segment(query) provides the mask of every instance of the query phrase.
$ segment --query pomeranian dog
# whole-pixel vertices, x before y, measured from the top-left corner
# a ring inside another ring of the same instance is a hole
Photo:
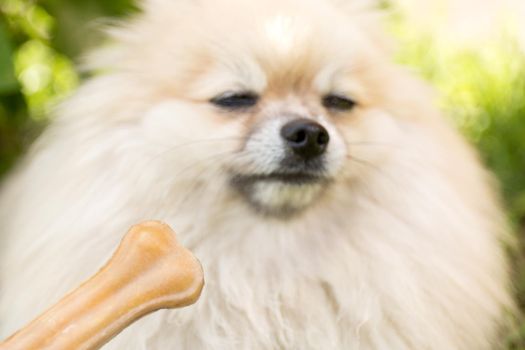
[[[107,345],[107,349],[344,349],[488,350],[500,346],[506,315],[513,307],[504,243],[508,240],[504,218],[490,179],[474,152],[440,116],[425,85],[391,62],[389,46],[377,27],[374,13],[349,0],[147,0],[142,14],[110,32],[115,44],[96,52],[88,61],[97,74],[59,109],[55,120],[3,187],[0,210],[1,233],[0,310],[1,333],[4,337],[25,324],[93,273],[106,261],[129,226],[146,219],[161,219],[175,228],[181,241],[202,260],[207,284],[197,305],[180,310],[162,311],[137,322]]]

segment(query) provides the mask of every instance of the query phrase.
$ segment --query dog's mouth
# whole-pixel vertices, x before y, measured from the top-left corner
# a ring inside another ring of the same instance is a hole
[[[317,173],[301,172],[284,173],[276,172],[267,174],[239,174],[231,176],[231,183],[233,187],[247,202],[254,209],[259,213],[269,216],[284,218],[288,218],[301,212],[312,204],[319,200],[323,191],[331,181],[329,177]]]
[[[232,181],[234,185],[239,186],[243,186],[258,182],[273,182],[285,184],[293,186],[294,185],[299,186],[303,185],[314,184],[328,181],[327,177],[317,174],[301,172],[289,173],[279,173],[275,172],[277,173],[261,174],[239,175],[233,176]]]

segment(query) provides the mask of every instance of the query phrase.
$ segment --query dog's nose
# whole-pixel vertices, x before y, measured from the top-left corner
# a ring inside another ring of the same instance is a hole
[[[326,129],[318,123],[308,119],[296,119],[284,125],[281,130],[281,135],[290,149],[297,155],[305,159],[310,159],[319,156],[325,152],[330,138]]]

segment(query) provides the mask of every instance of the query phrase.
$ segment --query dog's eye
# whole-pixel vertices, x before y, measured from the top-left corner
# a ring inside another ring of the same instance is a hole
[[[348,111],[354,108],[356,104],[356,102],[349,98],[339,95],[334,94],[330,94],[323,97],[322,102],[323,106],[329,109],[332,109],[338,111]]]
[[[212,99],[211,103],[222,108],[231,109],[240,109],[252,107],[256,105],[258,101],[258,97],[256,94],[249,92],[242,92],[238,93],[228,93],[220,95]]]

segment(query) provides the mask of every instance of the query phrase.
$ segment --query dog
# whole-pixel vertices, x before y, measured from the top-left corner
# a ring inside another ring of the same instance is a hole
[[[145,0],[142,13],[110,31],[113,44],[94,52],[87,61],[96,74],[58,108],[55,119],[3,186],[0,202],[0,324],[2,337],[16,331],[97,270],[107,260],[129,226],[146,219],[161,219],[175,228],[181,241],[202,261],[207,285],[196,305],[180,310],[158,312],[134,324],[107,345],[106,349],[364,349],[488,350],[501,346],[501,331],[513,306],[505,245],[511,242],[493,181],[475,154],[434,107],[432,91],[409,72],[393,63],[389,42],[382,36],[376,13],[351,0]]]

